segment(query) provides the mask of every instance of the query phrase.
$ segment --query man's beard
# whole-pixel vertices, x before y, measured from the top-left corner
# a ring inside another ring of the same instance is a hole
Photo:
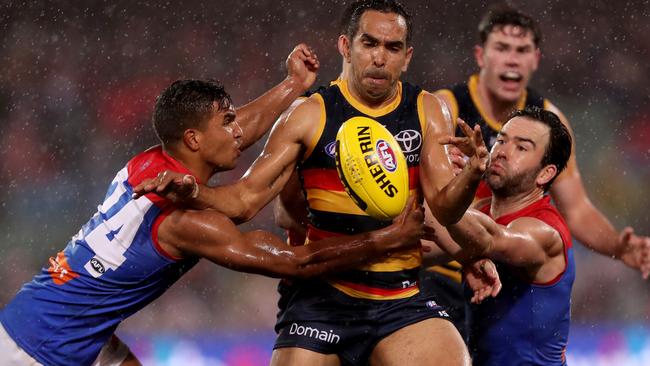
[[[487,176],[486,181],[494,195],[500,197],[510,197],[518,195],[529,190],[536,185],[535,181],[539,170],[530,170],[528,171],[521,172],[513,176],[507,175],[506,176],[500,175],[498,176],[490,174]]]

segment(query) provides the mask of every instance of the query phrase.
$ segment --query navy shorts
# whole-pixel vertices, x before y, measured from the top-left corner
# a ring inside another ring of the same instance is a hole
[[[467,345],[468,339],[468,333],[470,320],[468,316],[469,314],[466,308],[468,303],[467,299],[471,299],[471,291],[461,284],[447,276],[431,270],[422,269],[420,279],[420,288],[423,294],[434,297],[438,302],[442,306],[447,310],[451,320],[461,335]]]
[[[284,283],[280,285],[280,310],[275,329],[278,334],[274,348],[297,347],[325,354],[337,354],[344,365],[367,365],[369,357],[377,343],[392,333],[409,325],[431,318],[448,318],[447,312],[430,296],[419,294],[408,298],[395,300],[370,300],[351,297],[341,292],[324,282],[316,280],[295,282],[290,285]]]

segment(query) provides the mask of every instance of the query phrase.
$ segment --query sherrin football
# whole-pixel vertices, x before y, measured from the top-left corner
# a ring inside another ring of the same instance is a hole
[[[356,204],[370,216],[382,220],[390,220],[399,214],[403,209],[408,199],[409,193],[409,182],[408,167],[403,153],[399,145],[393,136],[386,128],[376,121],[367,117],[353,117],[342,124],[336,136],[335,158],[338,174],[347,192]]]

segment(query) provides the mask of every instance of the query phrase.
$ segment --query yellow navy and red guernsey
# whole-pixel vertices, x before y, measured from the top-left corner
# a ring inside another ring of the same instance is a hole
[[[170,256],[157,243],[157,229],[163,219],[175,209],[170,202],[151,193],[136,200],[132,198],[132,187],[164,170],[172,170],[184,173],[190,173],[185,167],[168,155],[158,146],[135,156],[113,179],[103,202],[93,216],[69,242],[65,249],[49,260],[49,265],[22,288],[0,313],[0,322],[10,336],[24,351],[43,365],[90,365],[95,361],[101,349],[109,340],[120,322],[153,301],[197,263],[197,258],[181,259]]]
[[[386,106],[376,109],[369,108],[354,98],[347,89],[347,81],[338,81],[324,89],[320,89],[312,97],[320,103],[321,107],[320,131],[307,149],[304,160],[299,164],[299,171],[309,208],[310,220],[307,236],[307,242],[334,236],[353,234],[372,230],[387,226],[390,222],[377,220],[369,216],[355,204],[351,197],[347,194],[338,176],[335,163],[335,145],[336,135],[341,125],[352,117],[363,116],[371,118],[382,124],[393,134],[403,150],[408,165],[410,190],[419,189],[419,165],[424,123],[422,104],[423,90],[407,83],[399,83],[397,96],[393,102]],[[357,269],[337,274],[327,279],[329,283],[338,290],[352,297],[376,300],[404,299],[419,293],[417,282],[418,273],[421,262],[421,253],[418,248],[393,254],[390,258],[367,264]]]

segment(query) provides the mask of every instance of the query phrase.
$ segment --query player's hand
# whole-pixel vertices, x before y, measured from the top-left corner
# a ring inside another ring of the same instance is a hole
[[[313,49],[302,42],[294,48],[287,58],[286,63],[288,78],[293,78],[303,87],[305,91],[311,87],[315,81],[320,64],[317,56]]]
[[[489,152],[484,142],[481,130],[479,125],[475,125],[474,129],[470,128],[462,119],[458,118],[458,125],[465,135],[464,137],[448,136],[441,137],[438,141],[440,144],[447,145],[452,145],[459,149],[461,153],[468,157],[469,159],[466,166],[467,166],[479,175],[483,175],[486,170],[489,163]]]
[[[156,178],[145,180],[133,188],[133,198],[135,199],[152,192],[157,194],[162,197],[166,198],[175,203],[183,202],[187,202],[198,197],[199,186],[194,176],[187,174],[183,174],[169,170],[166,170],[159,173]]]
[[[425,224],[424,219],[424,209],[421,205],[416,203],[417,199],[416,195],[410,195],[405,207],[399,215],[393,219],[393,223],[392,225],[397,231],[396,237],[401,239],[394,243],[398,246],[394,249],[402,249],[408,247],[420,247],[421,244],[420,239],[428,239],[435,235],[435,230],[429,225]]]
[[[634,231],[631,227],[627,227],[622,230],[619,237],[618,256],[621,260],[624,263],[630,267],[640,270],[644,279],[648,279],[650,276],[650,237],[634,235]]]
[[[449,159],[452,165],[452,170],[454,175],[460,174],[464,168],[466,164],[466,157],[458,147],[452,145],[447,151]]]
[[[462,267],[465,281],[474,292],[470,302],[477,304],[481,302],[489,296],[494,297],[500,292],[502,285],[495,265],[490,259],[480,259]]]

